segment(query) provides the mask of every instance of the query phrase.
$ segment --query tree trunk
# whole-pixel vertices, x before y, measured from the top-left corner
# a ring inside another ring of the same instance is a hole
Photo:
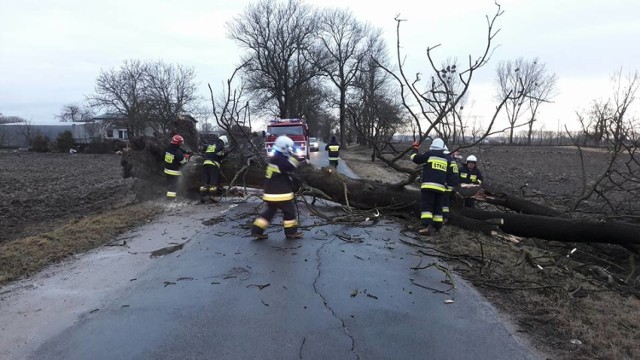
[[[503,219],[504,223],[499,227],[503,231],[513,235],[565,242],[610,243],[626,246],[631,245],[635,247],[640,246],[640,226],[633,224],[609,221],[602,222],[534,215],[528,215],[512,213],[491,212],[468,208],[458,210],[461,215],[479,220],[496,219]]]
[[[621,222],[599,222],[557,217],[560,213],[556,210],[510,195],[489,186],[485,193],[477,193],[477,198],[485,197],[487,201],[510,208],[521,213],[491,212],[461,207],[453,200],[451,204],[451,224],[474,230],[488,232],[499,229],[513,235],[568,242],[589,242],[618,244],[636,249],[640,246],[640,226]],[[321,191],[333,200],[342,204],[361,209],[385,208],[410,214],[419,222],[419,210],[420,190],[402,189],[392,184],[376,181],[348,178],[328,169],[304,166],[296,172],[296,176],[306,184]],[[164,144],[156,139],[132,140],[132,150],[123,154],[122,163],[125,177],[135,177],[145,182],[136,188],[147,195],[154,190],[156,198],[164,185],[163,168]],[[249,156],[238,154],[231,154],[222,164],[223,184],[227,185],[238,174],[235,185],[240,186],[262,187],[264,179],[264,165]],[[183,167],[181,186],[179,196],[187,194],[197,198],[201,180],[201,159],[195,155],[193,160]],[[459,191],[466,197],[474,195],[478,189],[463,188]],[[492,219],[503,219],[503,223],[499,225],[494,221],[485,221]]]

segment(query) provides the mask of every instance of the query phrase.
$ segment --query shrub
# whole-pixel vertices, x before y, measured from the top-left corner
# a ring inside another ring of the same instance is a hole
[[[59,134],[56,141],[56,145],[57,149],[63,152],[68,152],[70,148],[74,147],[74,143],[73,134],[69,131],[68,130]]]
[[[38,134],[33,138],[31,146],[31,149],[36,152],[46,152],[50,151],[50,142],[49,138],[40,134]]]

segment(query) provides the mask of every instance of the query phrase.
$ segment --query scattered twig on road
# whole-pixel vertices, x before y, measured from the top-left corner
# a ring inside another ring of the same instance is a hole
[[[410,279],[411,283],[419,287],[430,290],[436,293],[440,293],[448,295],[450,295],[449,292],[452,289],[446,290],[440,290],[423,285],[416,282],[415,281],[414,279]]]
[[[258,290],[262,290],[267,287],[271,285],[272,284],[269,283],[265,284],[250,284],[245,287],[247,288],[252,287],[256,287],[260,289]]]

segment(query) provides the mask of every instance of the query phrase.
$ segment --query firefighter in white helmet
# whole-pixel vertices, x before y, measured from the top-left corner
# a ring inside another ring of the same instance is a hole
[[[297,167],[299,163],[291,154],[293,150],[294,144],[293,140],[286,136],[279,136],[276,140],[273,147],[275,151],[274,155],[270,159],[266,169],[266,179],[264,185],[264,193],[263,197],[266,207],[252,225],[251,235],[258,240],[266,239],[268,237],[264,232],[267,228],[270,222],[278,210],[282,210],[283,214],[283,225],[286,238],[291,239],[301,238],[304,234],[298,231],[298,225],[296,208],[294,202],[294,196],[293,183],[290,176]]]
[[[475,155],[471,155],[467,157],[465,162],[459,172],[460,174],[460,183],[467,184],[481,185],[483,179],[482,175],[480,171],[477,167],[477,159]],[[465,198],[465,207],[473,207],[475,202],[473,198]]]
[[[442,139],[438,138],[433,140],[428,151],[421,154],[418,152],[420,144],[414,141],[413,147],[413,151],[410,157],[413,162],[417,164],[424,164],[421,179],[421,222],[422,228],[418,231],[422,235],[430,235],[440,229],[443,225],[442,200],[446,193],[447,179],[451,179],[453,171],[452,161],[449,156],[444,154],[445,145]]]

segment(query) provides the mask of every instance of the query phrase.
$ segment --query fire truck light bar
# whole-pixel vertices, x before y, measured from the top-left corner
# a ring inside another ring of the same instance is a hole
[[[297,118],[287,119],[283,119],[278,118],[270,120],[271,123],[302,123],[303,121],[303,119]]]

